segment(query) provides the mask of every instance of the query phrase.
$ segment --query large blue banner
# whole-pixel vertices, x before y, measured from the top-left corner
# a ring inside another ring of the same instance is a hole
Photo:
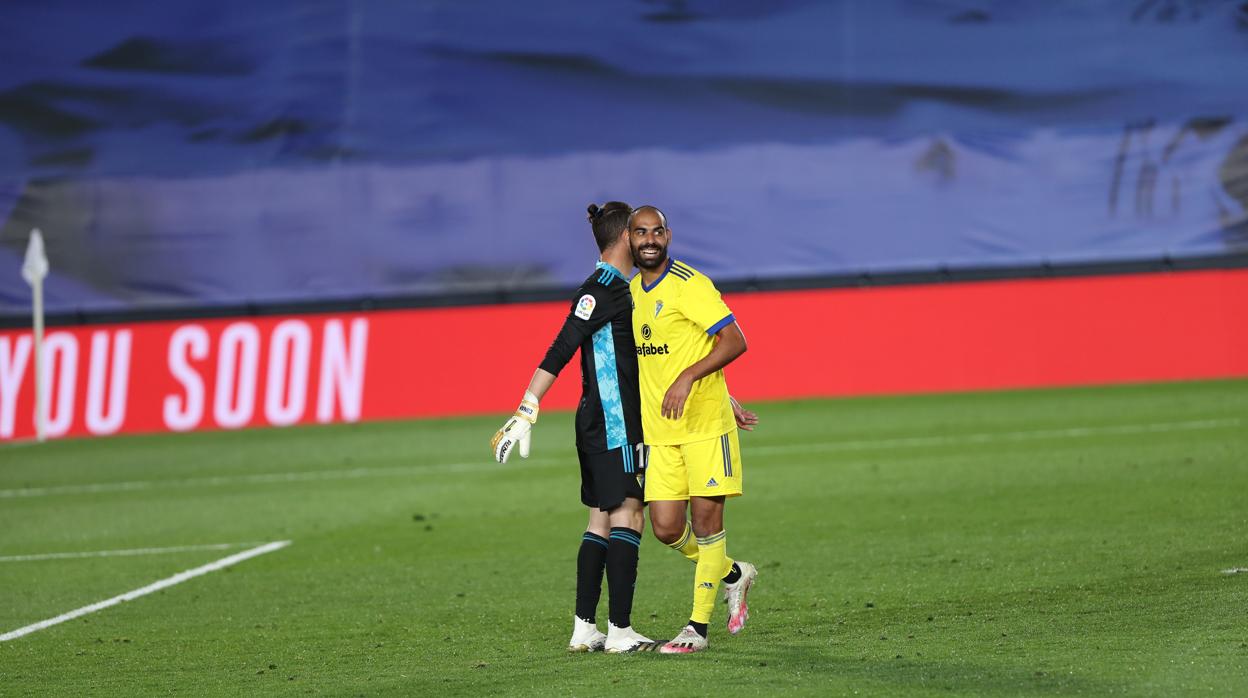
[[[53,269],[47,291],[50,312],[86,312],[566,288],[584,279],[596,254],[583,214],[586,203],[611,199],[658,205],[669,214],[675,253],[719,281],[1193,257],[1248,250],[1248,9],[1234,0],[817,1],[683,0],[398,3],[362,0],[293,0],[186,2],[6,2],[0,40],[0,316],[25,313],[30,296],[17,271],[30,228],[44,230]]]

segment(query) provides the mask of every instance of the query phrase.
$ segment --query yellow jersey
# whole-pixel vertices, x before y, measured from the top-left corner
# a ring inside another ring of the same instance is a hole
[[[662,402],[668,389],[682,371],[709,354],[721,329],[736,321],[711,280],[687,265],[672,259],[663,273],[651,286],[644,284],[640,273],[631,278],[630,287],[634,305],[632,321],[638,361],[644,443],[654,445],[681,445],[722,436],[736,428],[723,371],[718,371],[695,382],[680,419],[664,418],[661,413]]]

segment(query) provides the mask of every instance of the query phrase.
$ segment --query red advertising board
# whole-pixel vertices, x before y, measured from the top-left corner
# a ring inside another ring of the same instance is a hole
[[[749,339],[750,351],[728,370],[729,386],[743,399],[759,399],[989,389],[1248,376],[1248,269],[1080,278],[739,294],[725,296]],[[49,378],[48,432],[51,437],[234,428],[511,411],[568,309],[566,302],[514,305],[82,326],[48,330],[42,350]],[[30,331],[0,331],[0,441],[34,436],[34,359]],[[579,370],[571,364],[543,405],[546,409],[574,407],[579,391]]]

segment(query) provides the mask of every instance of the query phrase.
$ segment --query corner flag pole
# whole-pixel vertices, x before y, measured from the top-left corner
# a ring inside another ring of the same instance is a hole
[[[46,440],[47,402],[47,387],[43,367],[43,353],[42,349],[44,322],[43,295],[43,282],[49,270],[42,234],[38,229],[33,229],[31,234],[21,272],[24,279],[32,287],[33,305],[33,348],[35,359],[35,376],[36,404],[35,415],[37,439],[40,443]]]

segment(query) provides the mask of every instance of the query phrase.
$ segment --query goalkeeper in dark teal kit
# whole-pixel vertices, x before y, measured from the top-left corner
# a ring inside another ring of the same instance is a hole
[[[492,444],[496,461],[505,463],[514,449],[528,457],[531,428],[539,413],[539,402],[577,349],[581,351],[582,395],[576,414],[576,440],[581,472],[581,500],[589,509],[589,522],[578,553],[576,611],[569,651],[631,652],[653,648],[654,642],[633,630],[630,621],[640,542],[644,523],[640,450],[642,439],[638,369],[632,326],[632,304],[627,273],[633,263],[627,228],[631,207],[621,202],[609,202],[601,208],[591,204],[588,216],[601,254],[594,271],[577,290],[563,326],[534,375],[515,415],[495,434]],[[597,629],[595,619],[604,568],[609,586],[609,626],[605,635]]]

